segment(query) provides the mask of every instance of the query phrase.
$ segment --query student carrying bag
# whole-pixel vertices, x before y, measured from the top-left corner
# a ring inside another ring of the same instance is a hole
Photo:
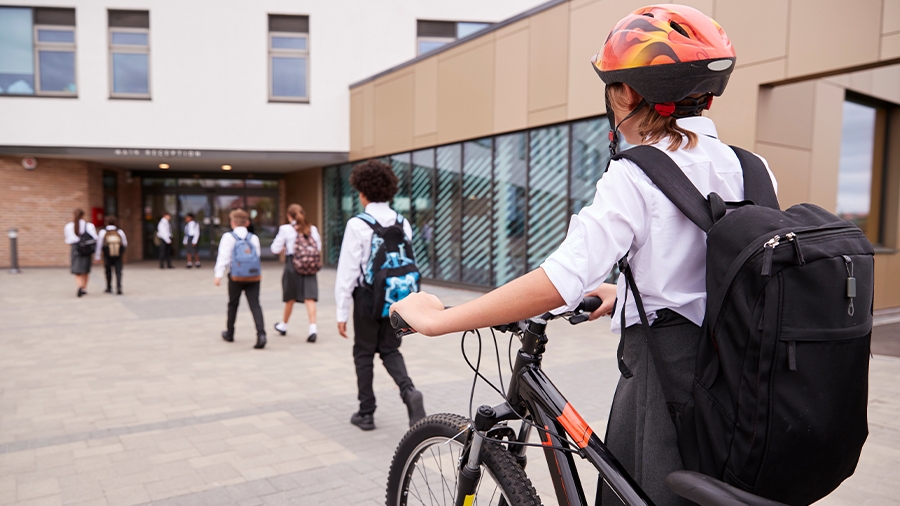
[[[253,282],[261,280],[261,267],[260,258],[250,240],[253,235],[248,232],[246,237],[242,240],[236,233],[231,232],[235,240],[231,263],[230,277],[233,281],[242,282]]]
[[[85,222],[84,230],[82,234],[80,234],[76,247],[77,253],[82,256],[89,256],[93,255],[96,247],[96,240],[88,231],[87,223]]]
[[[766,167],[756,155],[732,146],[743,167],[745,201],[726,204],[715,192],[704,198],[669,155],[652,146],[636,146],[613,157],[633,161],[688,218],[707,233],[707,304],[690,399],[686,403],[672,402],[665,357],[654,341],[634,277],[625,256],[618,264],[634,297],[656,369],[676,428],[679,448],[685,469],[704,473],[760,496],[793,505],[809,504],[825,496],[854,472],[867,434],[867,396],[874,285],[874,249],[858,227],[812,204],[799,204],[781,212]],[[619,347],[620,368],[627,378],[630,374]]]
[[[367,223],[373,231],[369,258],[363,273],[365,286],[374,293],[373,316],[377,318],[388,318],[390,305],[401,300],[411,293],[419,291],[419,272],[415,263],[412,246],[403,229],[404,218],[398,213],[395,224],[384,228],[370,214],[362,213],[355,217]]]

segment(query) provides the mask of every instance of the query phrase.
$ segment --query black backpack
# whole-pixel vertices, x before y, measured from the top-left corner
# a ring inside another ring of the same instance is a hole
[[[89,256],[95,254],[96,240],[88,231],[88,225],[86,221],[84,231],[79,237],[79,240],[76,244],[76,250],[79,255],[84,256]]]
[[[780,212],[772,183],[762,161],[752,153],[733,147],[743,167],[745,202],[726,204],[715,192],[704,198],[674,161],[659,149],[640,145],[614,156],[633,161],[691,221],[707,233],[707,304],[690,400],[685,404],[667,403],[676,427],[679,448],[685,469],[701,472],[758,495],[792,505],[809,504],[829,494],[854,471],[867,435],[867,397],[874,286],[874,248],[858,227],[812,204],[800,204]],[[626,256],[619,265],[633,294],[665,394],[669,384],[661,351],[653,345],[652,333]]]
[[[385,318],[389,316],[390,305],[401,300],[411,293],[419,291],[419,272],[415,263],[412,245],[406,236],[403,228],[404,218],[398,214],[395,224],[384,228],[370,214],[362,213],[355,216],[367,223],[373,231],[369,258],[362,274],[365,286],[373,291],[373,318]]]

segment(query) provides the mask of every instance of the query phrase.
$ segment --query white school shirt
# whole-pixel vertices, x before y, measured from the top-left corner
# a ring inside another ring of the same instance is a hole
[[[655,321],[657,309],[670,308],[699,326],[703,321],[707,294],[705,280],[706,234],[679,211],[637,166],[623,159],[611,162],[608,172],[598,181],[594,201],[571,218],[566,238],[557,250],[541,265],[569,309],[574,308],[586,294],[599,286],[607,277],[618,260],[627,253],[649,322]],[[727,145],[719,141],[714,123],[705,116],[677,119],[678,126],[698,134],[698,145],[692,149],[666,150],[667,139],[656,145],[675,161],[703,196],[715,191],[726,201],[741,201],[744,195],[742,170],[736,155]],[[621,311],[625,311],[626,327],[640,322],[632,293],[623,308],[626,280],[620,275],[617,287],[618,304],[611,323],[612,332],[620,332]],[[774,176],[768,171],[774,185]]]
[[[193,221],[186,223],[184,227],[184,235],[183,244],[187,245],[189,237],[193,239],[191,241],[194,246],[198,243],[200,233],[199,225],[194,219]]]
[[[353,291],[360,283],[361,273],[369,258],[373,232],[369,225],[361,219],[353,218],[348,221],[344,233],[336,275],[335,288],[336,314],[338,322],[346,322],[349,318]],[[373,202],[366,205],[365,212],[372,216],[383,228],[396,224],[397,212],[390,208],[389,204],[385,202]],[[403,227],[407,238],[412,239],[412,230],[408,220],[404,219]]]
[[[107,226],[99,232],[95,253],[95,259],[100,260],[104,239],[108,231],[112,231],[117,230],[118,227],[110,225]],[[126,234],[120,229],[118,229],[119,234],[122,240],[122,246],[127,248],[127,241]]]
[[[165,243],[170,244],[172,239],[172,233],[170,221],[162,217],[158,224],[157,232],[157,236]]]
[[[224,233],[220,241],[214,273],[216,278],[222,278],[225,274],[226,268],[230,267],[234,247],[236,240],[232,232],[242,239],[245,239],[249,233],[246,227],[237,227],[231,232]],[[261,255],[260,241],[257,235],[253,234],[250,241],[255,250],[257,255]]]
[[[87,233],[97,240],[98,237],[96,229],[93,223],[86,222],[83,219],[79,221],[79,231],[77,235],[74,231],[74,222],[68,222],[64,227],[64,237],[65,243],[71,245],[79,242],[80,238],[80,235],[84,233],[86,227]]]
[[[290,224],[285,224],[279,227],[279,231],[274,239],[270,249],[273,254],[277,255],[284,251],[287,256],[293,255],[294,251],[295,243],[298,233],[294,227],[295,223],[293,220]],[[318,251],[322,251],[321,237],[316,226],[310,225],[310,235],[316,244]]]

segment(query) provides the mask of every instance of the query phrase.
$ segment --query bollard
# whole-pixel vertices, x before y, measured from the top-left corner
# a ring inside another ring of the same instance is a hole
[[[10,240],[11,263],[10,274],[16,274],[21,272],[18,267],[17,248],[17,238],[18,234],[17,229],[13,228],[8,230],[8,236]]]

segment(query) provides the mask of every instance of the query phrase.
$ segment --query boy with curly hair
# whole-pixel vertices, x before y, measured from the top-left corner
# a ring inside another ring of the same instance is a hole
[[[374,291],[363,282],[362,273],[369,259],[374,231],[366,220],[375,221],[384,228],[401,224],[408,241],[413,237],[410,224],[389,206],[398,189],[398,179],[389,165],[376,160],[355,165],[350,176],[351,186],[359,192],[359,200],[365,210],[363,214],[349,220],[344,233],[335,284],[338,330],[342,337],[347,338],[347,322],[349,318],[351,301],[353,305],[354,335],[353,353],[358,385],[359,410],[352,415],[350,422],[363,430],[373,430],[376,401],[373,389],[374,353],[379,354],[386,369],[399,388],[401,397],[407,407],[410,426],[425,416],[423,396],[414,386],[407,373],[404,360],[399,350],[401,342],[390,325],[389,318],[375,318],[373,308],[375,301]]]

